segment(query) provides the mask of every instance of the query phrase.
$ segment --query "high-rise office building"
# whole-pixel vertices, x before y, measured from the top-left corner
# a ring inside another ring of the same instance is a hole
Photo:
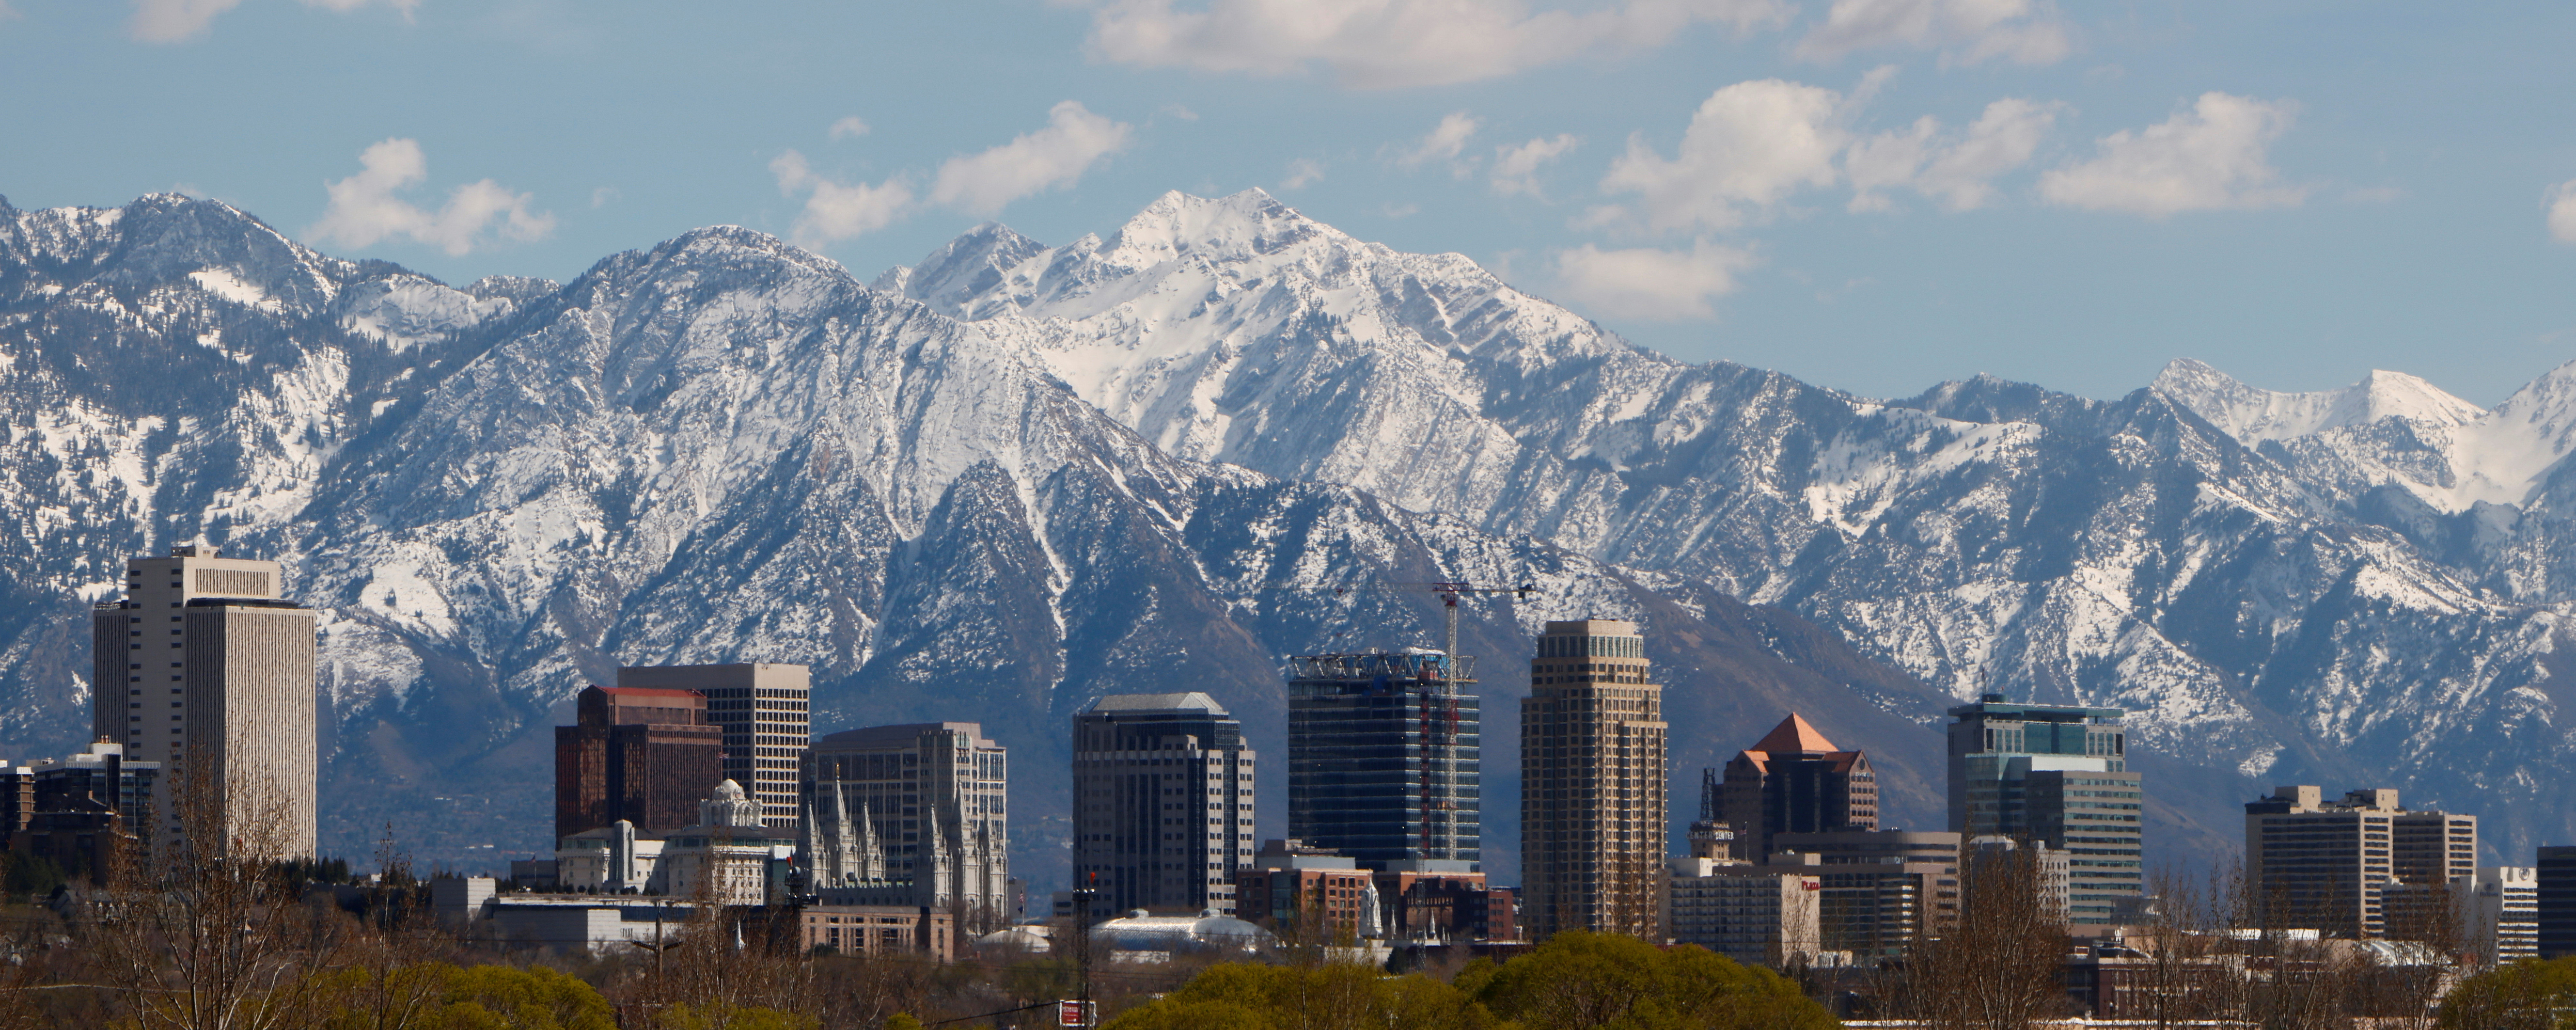
[[[1743,964],[1785,968],[1795,961],[1812,960],[1822,945],[1821,913],[1822,881],[1817,868],[1751,864],[1696,856],[1674,860],[1665,905],[1670,938],[1675,943],[1696,944]]]
[[[1948,731],[1949,829],[1966,837],[1999,836],[2042,843],[2069,854],[2071,882],[2070,923],[2104,925],[2133,920],[2143,889],[2142,836],[2143,791],[2140,775],[2126,770],[2125,734],[2118,709],[2009,703],[2000,694],[1988,694],[1977,703],[1953,707]]]
[[[1737,860],[1760,862],[1773,850],[1772,835],[1876,829],[1878,790],[1874,774],[1863,751],[1842,751],[1794,712],[1758,742],[1726,763],[1716,814],[1733,834]]]
[[[834,733],[815,742],[803,764],[800,850],[813,890],[830,904],[921,906],[956,912],[961,927],[977,933],[997,929],[1016,918],[1009,873],[1008,750],[983,736],[978,723],[944,722],[873,727]]]
[[[641,834],[660,837],[695,823],[700,815],[699,803],[724,779],[723,729],[705,720],[706,700],[692,690],[587,687],[576,695],[576,725],[556,728],[556,839],[628,821]]]
[[[2546,846],[2538,849],[2535,863],[2537,942],[2539,956],[2544,959],[2576,956],[2576,846]]]
[[[67,876],[107,884],[120,856],[131,862],[149,859],[129,848],[141,844],[140,834],[149,831],[154,788],[161,771],[158,763],[125,760],[122,744],[99,740],[79,754],[0,768],[0,786],[7,787],[6,822],[0,824],[0,848],[22,858],[45,860]]]
[[[1369,870],[1467,873],[1479,871],[1480,723],[1471,659],[1432,652],[1308,656],[1291,658],[1288,706],[1288,822],[1290,836],[1312,847],[1333,850]]]
[[[2326,801],[2319,786],[2277,786],[2272,796],[2245,805],[2247,881],[2263,916],[2271,925],[2313,927],[2336,937],[2420,939],[2430,934],[2453,880],[2475,874],[2476,818],[2401,808],[2396,789],[2351,790],[2339,801]]]
[[[2491,969],[2538,955],[2538,895],[2537,870],[2530,867],[2485,866],[2476,868],[2473,874],[2456,878],[2449,885],[2454,894],[2452,906],[2461,923],[2460,944],[2479,955],[2481,965]]]
[[[1614,932],[1658,940],[1664,884],[1668,775],[1660,685],[1654,682],[1639,630],[1633,622],[1591,619],[1547,622],[1532,664],[1531,694],[1521,705],[1523,919],[1535,940],[1566,930]]]
[[[1951,832],[1886,830],[1775,834],[1767,863],[1788,867],[1803,867],[1819,881],[1819,919],[1823,950],[1849,952],[1858,957],[1903,955],[1918,939],[1943,935],[1959,922],[1961,901],[1962,837]]]
[[[97,605],[93,612],[94,736],[122,744],[125,757],[163,767],[155,802],[160,824],[151,839],[176,842],[183,828],[182,798],[193,797],[225,825],[203,831],[226,841],[244,841],[275,857],[308,856],[315,850],[318,763],[314,613],[281,597],[281,570],[277,562],[225,558],[212,546],[180,545],[167,557],[128,560],[124,600]]]
[[[797,819],[800,758],[810,743],[810,674],[807,666],[776,663],[737,663],[733,664],[620,667],[617,678],[619,687],[689,690],[706,697],[706,719],[723,729],[724,778],[736,781],[762,808],[764,826],[794,828]]]
[[[1205,692],[1104,696],[1075,718],[1073,737],[1074,886],[1092,891],[1090,919],[1104,919],[1138,908],[1190,915],[1212,909],[1229,916],[1235,909],[1233,878],[1255,855],[1253,816],[1256,754],[1244,742],[1241,724]]]

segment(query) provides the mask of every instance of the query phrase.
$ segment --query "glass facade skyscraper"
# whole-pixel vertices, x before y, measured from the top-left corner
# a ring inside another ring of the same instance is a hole
[[[1313,847],[1335,849],[1369,870],[1456,873],[1480,872],[1480,718],[1470,659],[1419,652],[1308,656],[1291,658],[1288,707],[1289,772],[1288,801],[1289,835]]]
[[[2112,925],[2132,917],[2143,887],[2142,844],[2143,790],[2139,774],[2127,770],[2121,709],[2012,703],[1990,693],[1978,702],[1949,709],[1948,744],[1949,829],[1969,838],[1992,835],[2037,842],[2070,853],[2070,923]]]

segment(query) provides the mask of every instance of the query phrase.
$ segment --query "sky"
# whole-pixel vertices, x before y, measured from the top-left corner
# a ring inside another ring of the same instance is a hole
[[[777,0],[730,4],[560,0],[0,0],[0,193],[19,208],[119,205],[156,190],[223,199],[329,254],[388,259],[456,284],[497,273],[571,279],[600,258],[713,224],[748,225],[812,247],[869,279],[991,219],[1052,245],[1110,231],[1166,190],[1213,196],[1258,187],[1335,228],[1406,251],[1465,253],[1525,291],[1569,305],[1631,340],[1688,360],[1736,360],[1870,396],[1901,396],[1982,372],[2107,399],[2145,385],[2168,360],[2191,356],[2273,390],[2333,389],[2378,368],[2414,373],[2483,406],[2576,355],[2576,5],[2334,2],[2061,4],[2027,0],[977,0],[933,5]]]

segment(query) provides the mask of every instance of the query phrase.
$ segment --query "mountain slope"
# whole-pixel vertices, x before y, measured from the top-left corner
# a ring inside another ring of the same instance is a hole
[[[2550,670],[2570,612],[2556,590],[2570,571],[2549,488],[2570,442],[2559,372],[2488,413],[2413,378],[2387,373],[2329,395],[2278,395],[2243,386],[2200,364],[2177,364],[2152,388],[2106,403],[1989,379],[1947,384],[1908,401],[1876,402],[1723,362],[1692,367],[1640,349],[1453,256],[1408,255],[1354,240],[1253,191],[1215,200],[1167,194],[1111,235],[1045,249],[993,226],[883,280],[1035,352],[1083,397],[1168,449],[1296,480],[1361,484],[1412,510],[1451,514],[1492,533],[1525,533],[1626,568],[1685,578],[1804,614],[1880,659],[1962,698],[1984,691],[2129,708],[2149,749],[2226,772],[2187,790],[2194,825],[2229,827],[2232,802],[2270,778],[2392,783],[2427,801],[2485,809],[2497,837],[2516,846],[2576,830],[2576,813],[2524,804],[2572,755]]]
[[[1297,483],[1169,455],[1076,396],[1027,347],[850,279],[837,265],[758,233],[720,227],[605,260],[570,285],[493,281],[460,292],[392,267],[331,262],[220,204],[150,197],[125,210],[16,213],[8,268],[11,387],[26,418],[104,428],[18,432],[6,499],[31,514],[5,589],[23,601],[4,680],[22,699],[7,739],[24,753],[68,748],[86,723],[79,607],[127,556],[196,536],[286,562],[293,594],[323,611],[326,848],[364,854],[386,833],[422,859],[478,865],[545,846],[551,734],[575,690],[631,662],[773,660],[813,665],[817,731],[921,719],[977,719],[1019,753],[1017,852],[1024,871],[1047,883],[1064,862],[1063,727],[1072,712],[1105,692],[1206,689],[1244,715],[1259,746],[1279,754],[1284,715],[1278,656],[1342,644],[1426,643],[1438,611],[1429,597],[1277,592],[1276,583],[1483,579],[1543,582],[1540,598],[1472,613],[1465,634],[1486,660],[1496,869],[1512,870],[1513,698],[1526,688],[1525,641],[1542,620],[1594,614],[1646,617],[1668,636],[1675,711],[1748,726],[1793,703],[1830,731],[1909,730],[1940,697],[1791,615],[1400,506],[1346,485]],[[1933,784],[1939,760],[1926,737],[1892,747],[1884,764]],[[174,357],[205,371],[180,394],[127,397]],[[266,348],[244,360],[199,354],[207,321]],[[1892,789],[1889,807],[1920,823],[1939,818],[1933,791]],[[1704,763],[1738,743],[1719,731],[1684,745],[1684,760]],[[1262,803],[1275,825],[1279,783]]]

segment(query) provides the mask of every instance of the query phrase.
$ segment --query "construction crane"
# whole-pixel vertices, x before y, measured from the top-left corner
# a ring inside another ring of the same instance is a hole
[[[1272,584],[1267,589],[1314,591],[1329,591],[1338,596],[1354,592],[1428,592],[1442,597],[1444,604],[1445,638],[1443,654],[1454,662],[1458,657],[1459,602],[1462,596],[1494,594],[1513,594],[1517,600],[1525,600],[1539,589],[1532,583],[1503,586],[1458,581],[1409,583],[1395,582],[1371,582],[1359,584]]]
[[[1509,586],[1481,585],[1461,580],[1423,583],[1373,582],[1358,584],[1273,584],[1268,589],[1328,591],[1339,597],[1355,592],[1428,592],[1442,597],[1444,603],[1445,643],[1438,692],[1425,700],[1419,728],[1424,754],[1419,785],[1425,810],[1421,838],[1422,856],[1455,858],[1458,854],[1457,773],[1460,730],[1457,685],[1463,668],[1458,648],[1459,601],[1465,595],[1510,594],[1523,601],[1538,589],[1532,582]]]

